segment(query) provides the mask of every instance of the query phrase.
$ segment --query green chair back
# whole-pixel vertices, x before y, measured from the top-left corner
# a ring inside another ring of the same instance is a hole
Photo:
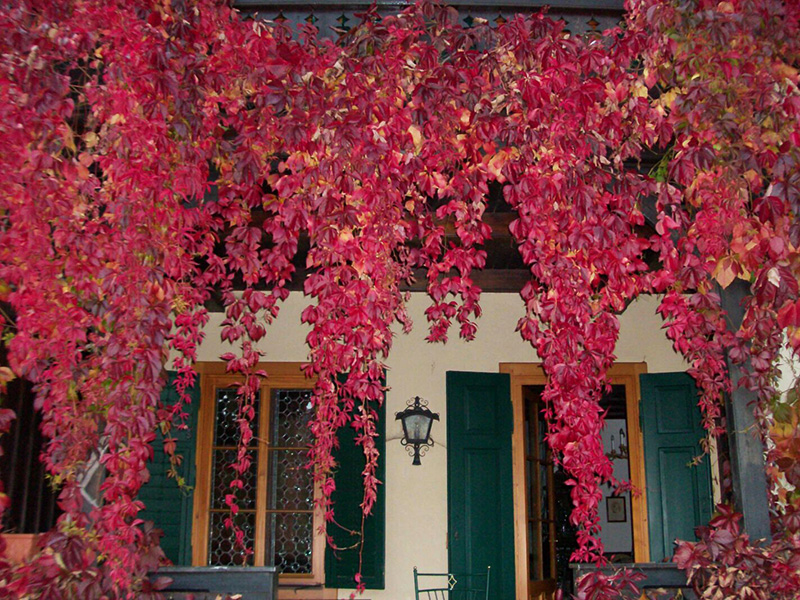
[[[420,572],[414,566],[415,600],[489,600],[489,591],[491,567],[487,566],[486,572],[469,574],[461,573],[442,573]]]

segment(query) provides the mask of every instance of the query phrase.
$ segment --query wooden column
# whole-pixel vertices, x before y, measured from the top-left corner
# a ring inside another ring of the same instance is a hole
[[[727,427],[730,451],[733,490],[736,510],[743,514],[744,531],[750,536],[751,541],[771,538],[763,447],[753,413],[754,404],[757,400],[756,394],[749,390],[736,387],[743,370],[726,358],[730,378],[734,387],[732,394],[726,398]],[[741,324],[744,314],[742,302],[750,293],[749,284],[737,278],[727,289],[720,290],[722,306],[728,313],[732,330],[737,330]]]

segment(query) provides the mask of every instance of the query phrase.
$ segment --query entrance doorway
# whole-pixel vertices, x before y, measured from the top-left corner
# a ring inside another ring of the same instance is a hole
[[[547,379],[539,365],[513,363],[500,364],[500,371],[510,375],[512,403],[515,423],[512,445],[514,493],[516,574],[517,600],[550,600],[558,587],[568,592],[572,576],[569,566],[569,557],[576,547],[575,532],[568,519],[572,504],[566,475],[555,465],[545,440],[546,423],[540,411],[544,408],[540,397]],[[643,493],[633,498],[628,495],[614,496],[609,485],[604,486],[600,512],[603,528],[603,540],[607,547],[610,560],[645,562],[649,560],[642,435],[639,425],[639,374],[646,372],[644,363],[614,365],[609,374],[613,390],[601,401],[607,412],[604,439],[607,454],[614,464],[614,475],[621,480],[629,480]]]

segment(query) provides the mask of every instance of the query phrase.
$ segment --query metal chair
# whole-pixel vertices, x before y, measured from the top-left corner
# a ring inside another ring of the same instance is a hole
[[[491,567],[487,566],[486,572],[474,574],[442,573],[426,573],[420,572],[414,566],[415,600],[489,600],[490,571]]]

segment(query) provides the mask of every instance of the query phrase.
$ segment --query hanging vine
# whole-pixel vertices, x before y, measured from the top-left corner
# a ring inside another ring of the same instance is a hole
[[[410,330],[403,286],[422,274],[427,278],[429,341],[446,341],[452,322],[464,339],[474,338],[481,306],[472,271],[483,268],[491,229],[483,220],[490,184],[498,183],[516,216],[510,229],[529,272],[518,329],[544,364],[547,441],[568,473],[580,546],[572,559],[603,562],[597,511],[601,482],[618,486],[600,440],[603,419],[600,405],[618,334],[618,316],[638,294],[659,292],[668,336],[692,365],[709,433],[719,433],[722,395],[731,391],[725,355],[745,368],[742,384],[758,392],[762,436],[774,435],[768,474],[796,486],[798,453],[786,428],[769,428],[775,414],[789,427],[792,403],[776,403],[775,367],[785,334],[792,351],[800,352],[798,116],[798,6],[795,2],[757,1],[674,3],[663,0],[630,3],[625,29],[579,38],[543,15],[514,18],[493,29],[483,22],[463,29],[452,10],[424,3],[389,18],[372,13],[337,43],[320,40],[309,26],[298,32],[249,20],[210,0],[112,2],[14,0],[0,9],[0,275],[0,298],[14,310],[3,324],[10,369],[1,376],[33,381],[49,444],[43,458],[59,490],[63,515],[37,558],[0,576],[11,593],[57,597],[144,596],[158,592],[144,575],[160,561],[155,535],[141,525],[138,496],[157,427],[174,454],[173,429],[184,427],[193,362],[208,318],[204,306],[213,293],[225,307],[221,338],[235,349],[222,355],[230,371],[242,374],[239,447],[228,502],[233,530],[238,488],[252,460],[247,451],[263,342],[293,279],[301,240],[308,243],[302,321],[309,325],[307,371],[316,382],[311,459],[330,521],[336,432],[353,426],[365,455],[363,512],[368,515],[376,499],[375,404],[381,402],[394,325]],[[764,561],[788,565],[797,560],[796,494],[775,485],[776,527],[783,546],[766,548]],[[742,326],[732,329],[718,295],[738,278],[752,285]],[[636,586],[634,575],[588,579],[582,593],[610,598]],[[169,350],[175,352],[181,402],[170,407],[158,404]],[[91,461],[100,461],[106,473],[96,507],[87,507],[82,490]],[[651,175],[636,168],[645,150],[662,151],[664,159]],[[683,546],[678,560],[690,570],[715,564]],[[797,593],[800,583],[787,574],[779,593]],[[646,233],[644,207],[655,209],[654,235]]]

